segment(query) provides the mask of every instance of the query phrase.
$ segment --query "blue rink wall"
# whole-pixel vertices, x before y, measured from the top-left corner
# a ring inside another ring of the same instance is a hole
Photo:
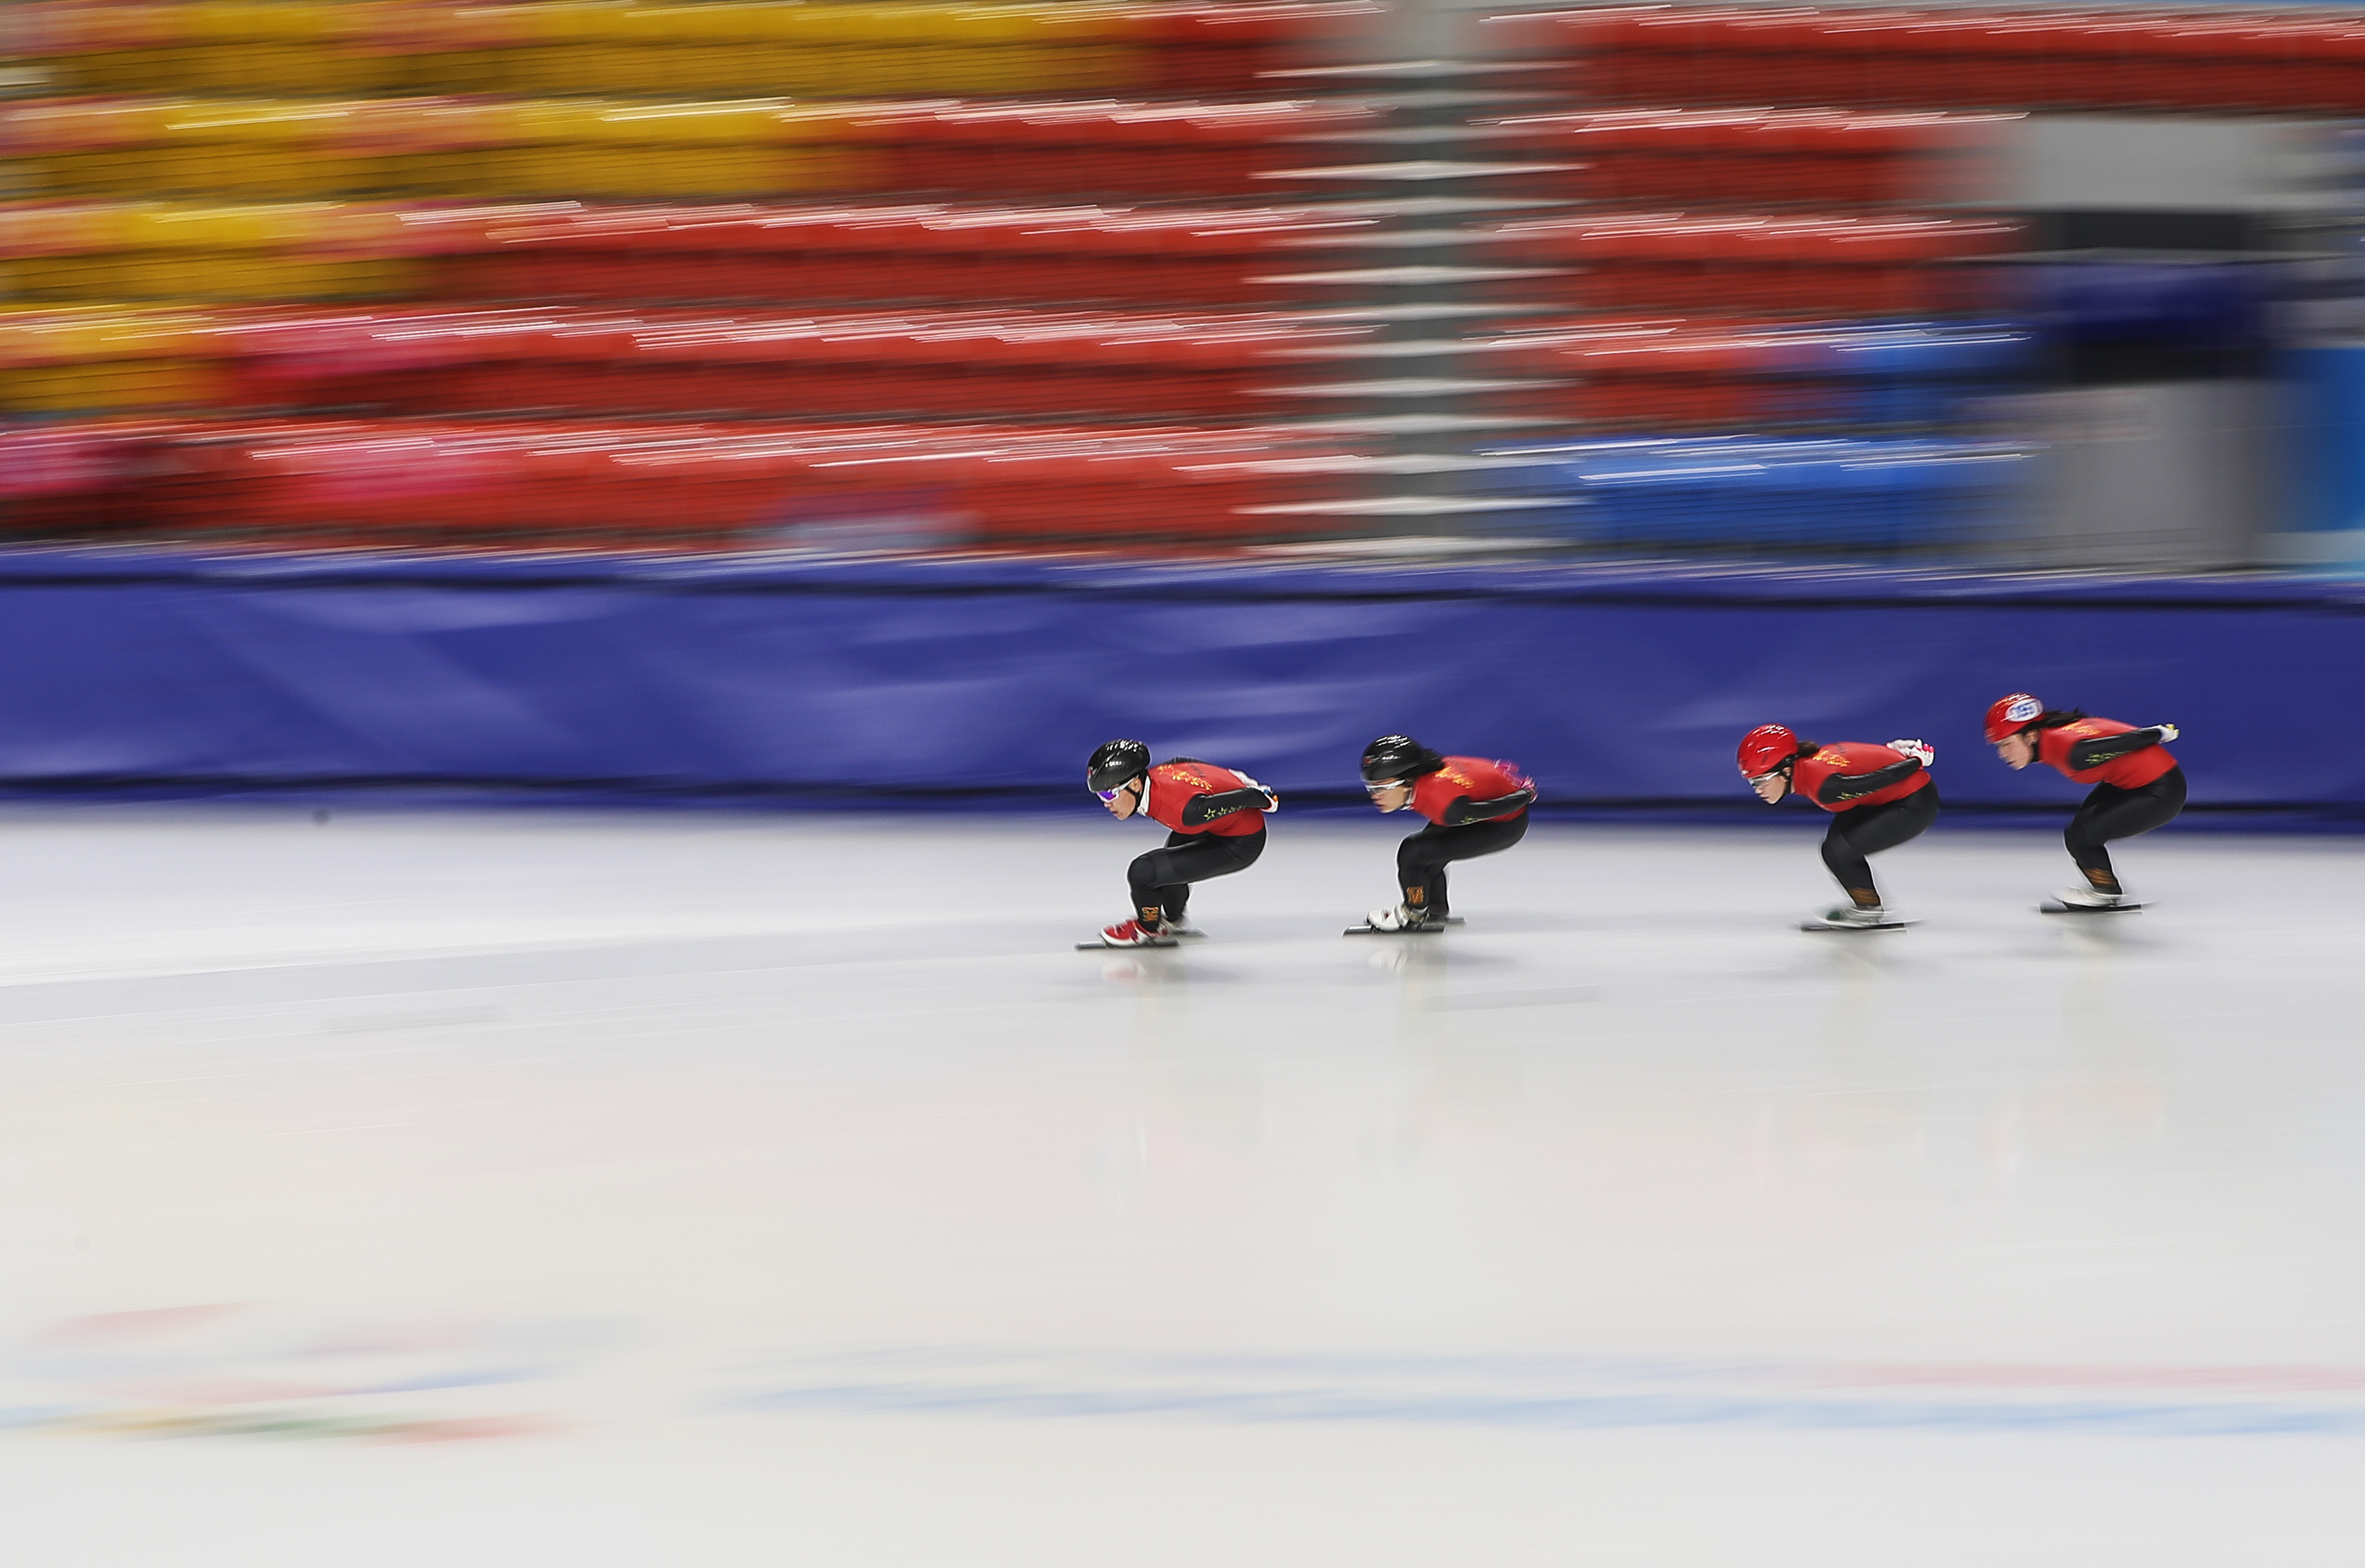
[[[0,556],[0,786],[21,791],[410,789],[608,799],[1078,801],[1085,754],[1114,734],[1248,768],[1288,796],[1356,798],[1355,757],[1375,733],[1406,730],[1440,747],[1516,759],[1560,808],[1754,808],[1733,770],[1733,745],[1748,726],[1778,720],[1818,740],[1929,738],[1951,806],[2050,807],[2080,792],[2051,773],[2007,771],[1982,743],[1978,723],[1990,700],[2016,688],[2132,722],[2176,722],[2196,807],[2365,825],[2365,587],[2296,580],[2184,580],[1577,566],[1406,567],[1156,566],[1043,562],[213,559],[43,552]]]

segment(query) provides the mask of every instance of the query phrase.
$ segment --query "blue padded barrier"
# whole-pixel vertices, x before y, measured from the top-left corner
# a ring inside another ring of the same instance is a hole
[[[1952,805],[2062,803],[2079,791],[2049,772],[2010,773],[1981,743],[1978,721],[1992,698],[2017,688],[2133,722],[2178,722],[2197,807],[2291,808],[2365,818],[2365,737],[2354,673],[2365,667],[2365,584],[2255,579],[2175,580],[1586,565],[1395,566],[1088,564],[1052,561],[178,560],[129,553],[0,555],[0,783],[22,788],[416,786],[758,795],[830,792],[1076,801],[1085,754],[1113,734],[1245,767],[1285,792],[1353,792],[1357,753],[1375,733],[1404,729],[1441,748],[1516,758],[1559,806],[1749,804],[1732,759],[1741,732],[1777,720],[1820,739],[1929,738]]]

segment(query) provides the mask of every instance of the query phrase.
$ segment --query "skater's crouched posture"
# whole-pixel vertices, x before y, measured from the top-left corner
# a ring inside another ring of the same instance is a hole
[[[1278,796],[1248,775],[1183,756],[1152,766],[1147,746],[1136,740],[1112,740],[1094,750],[1088,763],[1088,784],[1112,814],[1121,820],[1142,814],[1171,829],[1165,846],[1137,857],[1127,870],[1134,917],[1102,930],[1101,942],[1113,947],[1161,943],[1186,930],[1186,911],[1193,883],[1242,870],[1258,860],[1266,844],[1265,813],[1279,808]]]
[[[1443,924],[1449,913],[1446,868],[1452,862],[1497,853],[1519,842],[1528,828],[1528,809],[1537,796],[1532,783],[1506,763],[1474,757],[1441,756],[1406,735],[1385,735],[1374,740],[1361,758],[1361,772],[1372,800],[1383,813],[1410,808],[1428,820],[1428,825],[1402,841],[1397,855],[1397,879],[1404,900],[1396,906],[1373,911],[1367,921],[1375,931],[1403,931]]]
[[[1801,740],[1785,725],[1763,725],[1747,733],[1737,750],[1738,767],[1760,798],[1771,805],[1796,791],[1833,815],[1821,847],[1823,862],[1850,899],[1850,903],[1828,911],[1816,926],[1870,927],[1899,924],[1885,911],[1867,857],[1908,842],[1926,830],[1936,818],[1940,800],[1929,769],[1934,751],[1921,740],[1898,740],[1883,745],[1852,742],[1825,745]]]
[[[2121,906],[2124,897],[2105,845],[2163,826],[2180,814],[2188,796],[2185,776],[2164,745],[2180,737],[2172,723],[2137,728],[2111,720],[2091,718],[2076,710],[2050,711],[2034,695],[2014,692],[1990,706],[1984,732],[2002,760],[2016,771],[2040,760],[2075,781],[2095,785],[2065,830],[2065,845],[2087,883],[2057,895],[2066,910],[2105,910]]]

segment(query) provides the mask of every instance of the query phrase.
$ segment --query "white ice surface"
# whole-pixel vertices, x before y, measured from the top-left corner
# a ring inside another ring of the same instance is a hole
[[[1388,896],[1395,823],[1278,818],[1266,860],[1199,893],[1204,946],[1103,956],[1070,945],[1122,913],[1122,865],[1154,835],[1104,820],[377,815],[257,810],[25,812],[0,817],[0,1562],[30,1565],[1139,1565],[2354,1564],[2365,1547],[2365,1073],[2357,1044],[2365,843],[2159,834],[2121,849],[2121,871],[2153,909],[2098,922],[2032,913],[2069,869],[2053,836],[1939,831],[1877,863],[1912,932],[1808,936],[1794,922],[1830,897],[1805,810],[1752,833],[1540,828],[1510,854],[1456,869],[1461,932],[1348,941],[1339,928]]]

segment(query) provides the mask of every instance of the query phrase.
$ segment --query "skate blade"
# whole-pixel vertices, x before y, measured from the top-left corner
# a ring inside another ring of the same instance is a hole
[[[2046,914],[2102,915],[2138,912],[2144,908],[2144,904],[2124,902],[2108,906],[2090,906],[2070,905],[2048,899],[2038,906],[2038,913]]]
[[[1143,943],[1114,945],[1097,941],[1076,943],[1076,951],[1123,952],[1149,948],[1170,948],[1179,945],[1175,937],[1160,936]]]
[[[1464,924],[1463,918],[1448,916],[1441,922],[1407,929],[1385,930],[1365,924],[1349,927],[1342,932],[1342,935],[1417,935],[1440,934],[1445,927],[1459,926]]]
[[[1894,920],[1874,924],[1810,921],[1801,923],[1799,928],[1803,932],[1870,933],[1904,930],[1919,922],[1911,920]]]

